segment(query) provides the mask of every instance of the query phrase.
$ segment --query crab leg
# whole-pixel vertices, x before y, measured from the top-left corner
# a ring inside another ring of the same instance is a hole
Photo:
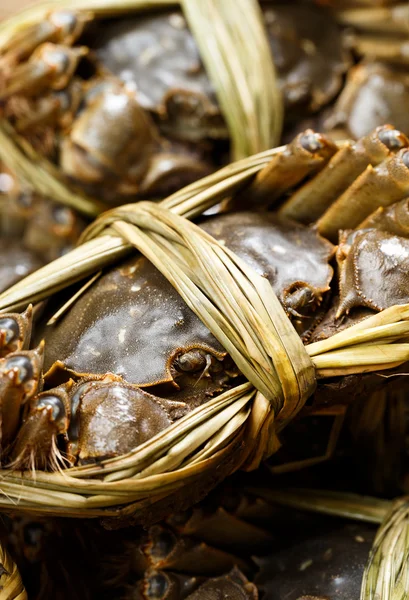
[[[357,229],[378,229],[391,234],[404,237],[409,237],[409,199],[406,198],[398,202],[397,202],[386,208],[380,207],[360,224]]]
[[[48,125],[60,124],[64,128],[70,125],[79,106],[82,98],[82,86],[78,81],[74,81],[68,88],[38,99],[30,110],[21,115],[16,115],[15,128],[19,133],[23,132],[30,131],[41,125],[47,124]]]
[[[358,55],[371,58],[371,60],[377,60],[402,64],[406,65],[409,64],[408,41],[400,38],[396,39],[387,38],[380,40],[378,35],[352,35],[348,37],[348,43]]]
[[[236,208],[244,209],[249,208],[249,197],[251,200],[251,209],[272,204],[284,193],[294,187],[309,175],[322,168],[337,151],[337,146],[331,141],[322,135],[311,130],[307,130],[298,136],[280,152],[275,155],[266,167],[259,172],[250,187],[246,189],[245,193],[237,195],[233,202]]]
[[[409,194],[409,153],[408,149],[402,149],[396,154],[387,159],[374,168],[370,164],[366,169],[340,197],[333,203],[317,222],[317,226],[319,233],[331,241],[336,242],[340,230],[355,228],[379,206],[388,206],[395,202],[404,198]]]
[[[349,143],[338,151],[321,171],[291,195],[278,211],[280,214],[306,224],[316,221],[340,194],[345,191],[364,170],[370,164],[374,166],[380,163],[397,151],[409,145],[409,141],[404,134],[396,130],[389,124],[378,128],[353,144]]]
[[[63,89],[67,85],[75,70],[81,57],[88,53],[88,49],[85,47],[71,48],[60,45],[46,43],[37,48],[27,63],[22,64],[16,67],[7,78],[0,90],[0,100],[6,100],[15,94],[34,95],[42,92],[49,87],[56,90]]]
[[[171,530],[160,525],[150,527],[149,534],[150,540],[143,550],[153,569],[170,569],[187,573],[204,575],[221,574],[236,566],[245,572],[249,571],[249,565],[243,560],[234,555],[219,549],[214,548],[204,543],[198,543],[188,538],[178,538]]]
[[[31,305],[22,313],[0,313],[0,358],[3,358],[9,354],[27,349],[30,340],[32,324],[32,307]]]
[[[272,542],[272,537],[263,529],[249,523],[228,512],[220,506],[217,510],[211,513],[207,513],[201,508],[196,508],[189,514],[180,514],[174,515],[167,521],[182,535],[186,535],[198,537],[205,542],[216,546],[231,547],[237,551],[244,550],[248,552],[254,552],[258,551]],[[185,515],[186,520],[182,519]]]
[[[70,400],[69,393],[72,387],[72,380],[66,384],[49,391],[38,394],[29,402],[27,415],[20,429],[11,454],[11,462],[10,467],[17,469],[32,468],[57,470],[69,461],[62,457],[57,445],[57,436],[66,434],[68,429],[70,413]]]
[[[0,60],[0,65],[6,65],[10,66],[27,57],[40,45],[45,42],[62,43],[66,45],[71,45],[81,34],[86,23],[91,20],[92,16],[90,13],[74,13],[70,11],[58,11],[50,13],[46,19],[31,26],[25,28],[17,32],[2,49],[2,56]]]
[[[341,25],[355,28],[366,31],[372,31],[399,34],[407,34],[407,25],[409,17],[409,6],[407,2],[404,2],[395,6],[387,7],[369,8],[353,8],[336,11],[336,18]]]
[[[0,359],[0,390],[1,412],[0,418],[1,428],[1,447],[3,451],[9,446],[17,432],[20,420],[21,406],[27,402],[37,391],[41,376],[41,372],[43,363],[44,345],[40,344],[35,350],[14,352],[10,354],[5,358]]]
[[[297,460],[277,465],[268,466],[272,473],[277,474],[292,472],[319,464],[328,460],[333,457],[344,422],[346,410],[346,406],[340,405],[335,405],[330,407],[326,407],[322,409],[319,408],[311,410],[308,414],[313,415],[327,415],[334,416],[334,420],[331,429],[326,448],[324,454],[305,459]]]

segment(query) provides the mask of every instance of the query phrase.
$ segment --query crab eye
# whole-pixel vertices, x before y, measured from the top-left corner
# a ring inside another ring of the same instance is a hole
[[[159,600],[166,597],[169,587],[169,583],[167,577],[162,573],[156,573],[148,578],[147,583],[146,597],[150,600]]]
[[[14,319],[10,318],[2,318],[0,321],[0,332],[2,332],[5,337],[6,345],[13,341],[19,338],[20,330],[18,324]]]
[[[64,406],[62,400],[58,396],[50,395],[41,396],[37,402],[37,408],[48,407],[52,407],[52,417],[54,421],[56,421],[61,418],[65,417],[65,411]]]
[[[19,384],[27,381],[33,377],[33,368],[30,359],[26,356],[15,356],[6,360],[4,368],[1,370],[6,371],[14,371],[17,375],[17,381]]]
[[[195,372],[204,369],[206,366],[206,358],[202,350],[191,350],[179,356],[176,361],[177,366],[184,372]]]
[[[380,141],[388,148],[392,150],[396,150],[404,147],[405,145],[404,137],[400,131],[394,129],[394,130],[387,129],[379,132],[378,136]]]

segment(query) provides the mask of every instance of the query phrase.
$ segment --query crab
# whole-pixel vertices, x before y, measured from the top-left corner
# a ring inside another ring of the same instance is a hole
[[[409,122],[402,107],[407,103],[408,90],[407,66],[409,62],[409,47],[407,39],[407,21],[409,14],[407,3],[398,1],[360,2],[341,2],[329,0],[323,0],[323,4],[331,6],[335,17],[343,31],[344,44],[360,62],[349,70],[345,85],[333,108],[319,116],[319,128],[337,139],[358,138],[367,134],[375,127],[386,122],[393,122],[404,134],[409,134]]]
[[[201,62],[194,40],[181,13],[173,11],[149,16],[101,23],[93,40],[99,58],[110,70],[134,88],[139,103],[151,112],[163,133],[174,138],[198,142],[208,138],[227,138],[227,131],[218,106],[214,91]],[[328,11],[311,5],[293,3],[291,7],[279,3],[267,5],[264,9],[264,18],[289,120],[295,113],[316,111],[335,97],[342,84],[342,77],[350,63],[349,53],[343,50],[341,34]]]
[[[1,314],[1,364],[3,405],[13,417],[2,422],[3,465],[18,469],[59,469],[103,460],[128,453],[209,399],[243,382],[243,376],[225,350],[147,259],[135,254],[96,276],[86,288],[74,288],[75,300],[66,304],[66,292],[62,292],[39,317],[30,338],[31,312]],[[270,281],[291,322],[305,343],[344,328],[343,320],[352,321],[406,300],[406,256],[407,200],[409,169],[406,165],[409,141],[401,132],[386,124],[354,143],[350,142],[337,149],[327,138],[308,130],[274,156],[271,163],[259,172],[249,187],[238,192],[237,203],[248,208],[253,201],[259,211],[227,213],[201,219],[201,226]],[[346,409],[357,393],[371,394],[387,381],[374,375],[350,376],[337,383],[323,383],[299,413],[299,418],[330,417],[333,422],[324,454],[271,464],[271,470],[278,473],[318,463],[331,457],[344,422]],[[336,242],[333,219],[327,217],[338,205],[345,208],[335,214],[356,229],[343,230],[336,250],[329,240]],[[294,221],[299,203],[304,203],[304,214],[317,213],[314,227]],[[332,283],[334,251],[337,264],[337,283]],[[367,193],[382,184],[382,196]],[[352,200],[358,202],[358,208],[347,209]],[[60,304],[66,308],[52,317]],[[375,266],[369,275],[367,265]]]
[[[409,135],[409,123],[403,108],[407,103],[408,87],[407,66],[409,62],[409,46],[407,38],[407,21],[409,14],[407,3],[394,0],[367,1],[363,0],[317,0],[317,3],[330,9],[342,32],[343,45],[353,56],[353,62],[347,73],[345,82],[333,105],[325,107],[308,118],[303,118],[284,133],[284,141],[289,140],[299,131],[309,127],[325,132],[335,140],[357,139],[368,134],[371,130],[385,122],[392,122],[405,134]]]
[[[85,225],[85,221],[71,209],[35,194],[23,185],[17,182],[16,177],[4,166],[0,165],[0,246],[1,250],[0,267],[0,290],[5,290],[25,276],[72,249]]]
[[[205,174],[226,158],[226,146],[229,136],[211,84],[203,67],[193,38],[181,13],[176,11],[98,21],[89,36],[86,27],[92,16],[86,12],[55,11],[49,13],[44,21],[22,28],[0,51],[3,76],[0,85],[0,100],[4,115],[18,133],[31,143],[40,154],[59,167],[59,172],[66,183],[110,204],[117,204],[130,197],[149,196],[160,197]],[[315,111],[334,97],[342,84],[342,76],[349,65],[349,59],[342,47],[340,32],[326,9],[298,4],[289,8],[281,5],[266,7],[264,16],[286,103],[293,113]]]
[[[2,333],[4,358],[0,367],[5,388],[5,398],[18,398],[14,404],[18,413],[20,406],[24,407],[24,423],[17,436],[10,455],[11,464],[16,467],[55,468],[69,464],[82,464],[123,454],[138,446],[211,397],[240,382],[242,376],[226,352],[153,265],[144,257],[132,257],[101,275],[55,325],[46,327],[47,317],[36,328],[33,350],[26,350],[31,315],[4,315]],[[299,327],[313,319],[330,288],[332,269],[328,262],[333,255],[333,246],[309,229],[272,214],[268,217],[244,212],[210,218],[202,223],[203,228],[236,252],[272,284],[289,316]],[[4,431],[5,447],[17,430],[14,420]],[[150,335],[154,332],[160,346],[151,344]],[[41,338],[45,338],[45,356],[43,352]],[[44,372],[44,385],[40,376]]]
[[[210,398],[240,383],[243,377],[229,356],[204,325],[187,307],[174,289],[144,257],[134,255],[99,275],[51,325],[46,325],[59,303],[65,305],[66,295],[54,299],[49,311],[42,315],[36,325],[29,351],[30,315],[5,314],[1,371],[6,387],[5,398],[16,398],[13,422],[4,426],[4,454],[13,468],[55,469],[75,464],[85,464],[124,454],[143,443]],[[240,191],[237,197],[242,206],[257,202],[258,212],[233,212],[203,219],[202,227],[240,256],[260,274],[269,280],[299,335],[307,343],[328,321],[328,314],[336,324],[338,316],[331,312],[338,295],[331,293],[333,246],[324,236],[331,237],[325,215],[339,204],[360,190],[366,203],[359,205],[369,213],[379,204],[392,206],[385,214],[402,213],[399,196],[405,196],[409,169],[405,164],[408,141],[402,133],[387,124],[355,143],[346,144],[339,150],[323,136],[308,130],[275,156],[246,190]],[[372,298],[368,287],[363,288],[367,301],[359,306],[359,288],[349,273],[348,261],[342,266],[349,248],[341,243],[337,250],[339,287],[342,298],[355,293],[354,308],[366,308],[371,300],[372,310],[380,310],[405,299],[405,288],[397,277],[405,278],[405,254],[397,253],[396,260],[402,262],[402,270],[391,273],[382,267],[378,276],[385,284],[365,282],[374,288]],[[336,418],[325,456],[305,460],[307,465],[330,457],[345,416],[345,403],[338,400],[321,402],[319,389],[314,398],[301,412],[300,416],[327,414]],[[326,209],[314,229],[287,218],[291,208],[303,198],[306,212],[323,203],[320,194],[326,197]],[[370,185],[379,171],[385,194],[366,201],[365,185]],[[263,211],[263,200],[275,204],[276,212]],[[344,216],[351,224],[358,218],[355,208]],[[299,459],[293,465],[280,465],[276,470],[300,468]],[[397,173],[398,165],[403,175],[398,183],[387,173]],[[358,264],[352,247],[349,261]],[[379,263],[385,249],[378,243]],[[322,182],[329,181],[328,171],[332,181],[327,190]],[[155,346],[151,340],[152,331],[156,336]],[[389,296],[378,302],[381,293]],[[361,235],[369,235],[365,226]],[[359,220],[368,215],[359,213]]]

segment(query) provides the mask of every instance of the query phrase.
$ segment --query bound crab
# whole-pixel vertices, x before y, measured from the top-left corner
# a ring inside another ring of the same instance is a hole
[[[89,13],[63,10],[48,13],[44,20],[19,29],[0,50],[0,63],[3,75],[0,91],[3,115],[20,135],[57,167],[65,182],[111,204],[118,204],[126,197],[153,195],[157,197],[204,175],[223,159],[229,135],[211,84],[201,62],[195,42],[181,13],[176,11],[93,22],[93,29],[86,26],[95,18]],[[306,113],[315,111],[332,99],[340,89],[343,74],[349,65],[349,59],[342,47],[340,32],[326,9],[300,3],[290,8],[282,5],[270,6],[263,13],[290,120],[303,109]]]
[[[50,467],[50,461],[71,464],[82,463],[123,454],[142,443],[206,400],[241,381],[241,375],[225,351],[195,315],[187,307],[172,287],[146,259],[134,256],[102,275],[79,299],[71,311],[52,328],[37,328],[39,341],[45,334],[45,359],[41,343],[35,350],[26,350],[31,316],[4,315],[2,376],[7,389],[4,395],[15,398],[17,394],[26,414],[25,423],[10,454],[15,468],[34,464],[42,468]],[[202,224],[204,229],[228,245],[271,281],[291,317],[303,329],[303,317],[312,321],[328,290],[333,270],[328,263],[333,254],[333,246],[310,230],[272,215],[267,220],[260,215],[245,212],[212,218]],[[16,423],[3,430],[3,448],[17,432]],[[152,347],[150,341],[152,331],[156,332],[160,347]],[[287,255],[298,257],[289,268]],[[274,246],[276,250],[270,253],[265,250]],[[44,383],[41,375],[44,359]],[[107,441],[101,446],[101,437]]]
[[[144,257],[131,257],[103,273],[69,303],[52,327],[45,325],[50,315],[44,314],[35,328],[34,349],[29,350],[30,313],[2,315],[2,361],[0,366],[4,413],[11,416],[2,421],[3,462],[15,468],[35,467],[44,469],[92,462],[121,455],[146,442],[196,407],[225,390],[242,382],[242,376],[232,359],[155,268]],[[408,140],[390,126],[381,127],[357,142],[337,150],[332,142],[308,130],[275,156],[270,164],[258,174],[248,191],[241,191],[231,203],[243,207],[278,204],[278,212],[233,212],[204,220],[201,226],[269,280],[295,328],[305,341],[329,329],[339,330],[363,316],[406,301],[406,241],[404,222],[395,216],[408,208],[403,199],[409,189]],[[301,414],[334,414],[336,425],[325,456],[331,454],[345,411],[345,386],[322,385]],[[337,277],[341,301],[339,305],[331,264],[335,249],[322,235],[332,236],[334,221],[326,217],[336,204],[345,208],[337,216],[343,220],[338,227],[356,227],[337,248]],[[287,218],[301,202],[309,217],[320,209],[315,230]],[[369,377],[368,390],[382,384],[383,379]],[[383,195],[372,194],[368,203],[368,192],[382,185]],[[65,305],[65,298],[53,300],[52,313],[60,301]],[[368,260],[373,267],[371,277],[366,277]],[[347,210],[353,198],[359,207]],[[391,208],[375,212],[379,204]],[[155,331],[155,345],[150,341]],[[356,378],[349,383],[356,388]]]

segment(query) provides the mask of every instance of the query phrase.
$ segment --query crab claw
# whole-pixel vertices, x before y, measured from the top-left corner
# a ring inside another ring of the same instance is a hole
[[[65,384],[37,395],[29,402],[28,413],[21,427],[11,454],[11,462],[9,466],[15,469],[22,470],[28,468],[58,470],[71,461],[61,454],[58,445],[58,436],[66,436],[69,424],[70,412],[70,392],[73,384],[71,380]]]
[[[10,66],[27,57],[41,44],[46,42],[63,43],[70,46],[81,34],[86,23],[92,19],[92,13],[76,13],[69,11],[56,11],[48,14],[47,18],[17,32],[2,49],[2,57],[0,64],[6,65]]]
[[[59,90],[66,87],[76,68],[81,57],[87,54],[88,50],[86,47],[69,48],[62,45],[57,45],[49,43],[45,43],[37,48],[30,58],[28,62],[17,66],[6,78],[5,84],[0,91],[0,100],[6,100],[15,94],[32,95],[41,93],[49,88]]]
[[[36,349],[32,350],[15,352],[0,360],[0,425],[1,447],[3,450],[9,446],[17,431],[20,419],[21,406],[27,402],[36,393],[41,376],[44,353],[44,343],[42,342]]]
[[[30,305],[23,314],[15,313],[0,313],[0,359],[11,353],[26,349],[28,346],[31,334],[32,322],[32,305]]]

